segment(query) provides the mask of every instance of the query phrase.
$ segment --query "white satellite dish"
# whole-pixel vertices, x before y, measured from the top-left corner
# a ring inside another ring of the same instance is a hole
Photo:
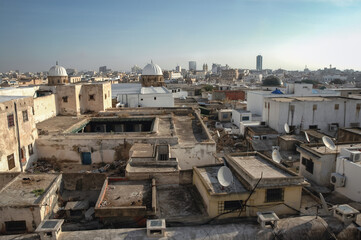
[[[278,149],[274,149],[272,152],[272,160],[275,162],[280,163],[282,159],[282,158]]]
[[[322,194],[323,193],[319,193],[322,206],[322,208],[323,214],[328,215],[330,214],[330,211],[328,210],[328,206]]]
[[[218,181],[222,186],[227,187],[233,182],[233,176],[229,168],[225,166],[222,166],[219,170],[217,175]]]
[[[216,130],[216,131],[218,138],[220,138],[220,134],[218,130]]]
[[[310,139],[308,134],[305,130],[304,134],[305,132],[305,137],[308,143],[310,143]]]
[[[332,139],[326,136],[323,136],[322,139],[323,142],[326,147],[331,150],[336,150],[336,146],[332,140],[330,140]]]
[[[284,129],[286,133],[290,133],[290,128],[288,124],[286,122],[284,125]]]

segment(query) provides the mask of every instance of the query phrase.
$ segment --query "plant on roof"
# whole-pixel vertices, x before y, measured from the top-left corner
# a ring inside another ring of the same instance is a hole
[[[30,192],[32,193],[37,197],[42,195],[45,191],[44,189],[36,189]]]

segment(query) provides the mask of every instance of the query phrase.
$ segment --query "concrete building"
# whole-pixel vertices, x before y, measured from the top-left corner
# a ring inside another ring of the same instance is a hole
[[[14,171],[19,172],[28,167],[37,157],[35,143],[38,136],[35,121],[33,103],[33,97],[0,96],[0,131],[2,136],[0,140],[0,172]]]
[[[58,193],[61,187],[61,182],[62,176],[58,174],[23,174],[25,173],[19,175],[15,178],[3,188],[0,190],[0,217],[1,233],[11,234],[33,232],[36,228],[43,220],[48,218],[53,213],[53,209],[58,200]]]
[[[212,165],[200,167],[194,167],[193,182],[202,197],[203,202],[206,207],[209,216],[222,218],[244,216],[257,216],[257,211],[267,211],[271,210],[279,214],[294,214],[301,206],[301,201],[302,187],[307,185],[303,177],[298,176],[281,165],[276,163],[259,153],[243,153],[241,154],[234,154],[226,155],[226,159],[233,176],[233,183],[227,187],[221,186],[217,179],[217,174],[219,170],[223,165]],[[247,198],[249,202],[245,202]],[[259,183],[260,177],[262,179]]]
[[[347,197],[352,200],[357,202],[361,202],[361,187],[359,183],[360,174],[361,174],[361,147],[351,147],[349,148],[342,148],[339,156],[336,161],[336,165],[335,172],[331,174],[330,182],[334,185],[335,191]]]
[[[238,69],[223,69],[225,70],[221,70],[221,82],[224,83],[232,83],[237,80],[239,75],[238,73]]]
[[[102,66],[100,67],[99,68],[99,73],[106,73],[107,71],[107,67],[106,66]]]
[[[336,150],[331,150],[324,146],[323,143],[314,143],[310,144],[303,144],[296,149],[300,154],[300,162],[299,173],[307,179],[317,184],[317,185],[329,187],[333,185],[330,183],[331,174],[336,171],[336,164],[337,156],[340,152],[342,148],[347,148],[356,147],[360,148],[361,146],[360,144],[338,144]]]
[[[260,55],[259,54],[256,58],[256,70],[258,71],[262,71],[263,59],[264,58]]]
[[[189,61],[189,71],[196,71],[197,69],[196,65],[196,61]]]
[[[161,69],[158,65],[153,63],[153,61],[150,61],[152,62],[148,64],[143,68],[141,78],[141,83],[143,87],[152,87],[150,86],[156,87],[160,87],[165,85],[164,80],[163,73]]]
[[[67,73],[65,68],[61,66],[58,65],[58,62],[56,62],[56,65],[50,68],[48,72],[48,85],[56,85],[65,84],[69,83],[69,81]]]
[[[129,150],[132,145],[136,143],[161,144],[168,144],[170,147],[171,156],[178,159],[180,169],[189,169],[193,166],[198,165],[214,163],[215,159],[213,155],[216,150],[215,143],[210,135],[199,114],[188,108],[176,108],[169,109],[165,108],[161,109],[153,108],[143,109],[125,109],[120,112],[116,110],[99,113],[95,116],[79,116],[76,118],[69,116],[57,116],[37,124],[39,132],[41,132],[37,141],[38,151],[38,158],[51,158],[60,162],[64,160],[70,161],[76,164],[110,163],[121,160],[126,162],[129,158]]]
[[[174,99],[171,91],[164,87],[143,87],[139,84],[113,84],[112,87],[113,96],[115,96],[118,102],[121,106],[134,108],[137,107],[174,107]]]
[[[338,127],[353,127],[358,125],[361,121],[361,99],[356,99],[337,97],[284,97],[276,98],[274,97],[265,99],[263,111],[263,120],[272,128],[280,132],[284,132],[284,125],[286,122],[290,126],[292,131],[298,132],[304,129],[319,129],[324,132],[336,132]]]
[[[267,90],[262,91],[256,90],[258,91],[247,91],[247,110],[255,114],[263,116],[264,103],[265,99],[275,97],[279,98],[284,97],[290,97],[321,96],[340,96],[340,93],[336,91],[313,89],[312,84],[303,84],[296,83],[292,84],[287,84],[286,88],[276,92],[274,92],[275,88],[267,88]]]
[[[176,158],[172,157],[171,150],[169,145],[157,145],[136,143],[132,147],[129,152],[130,157],[125,171],[125,177],[130,180],[150,180],[155,179],[158,184],[179,184],[179,166],[178,162]]]

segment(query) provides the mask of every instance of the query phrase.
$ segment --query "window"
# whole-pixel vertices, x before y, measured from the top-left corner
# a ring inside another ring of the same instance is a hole
[[[26,221],[7,221],[6,220],[5,225],[6,232],[19,233],[26,232]]]
[[[242,121],[249,121],[250,117],[248,116],[242,116]]]
[[[68,96],[63,96],[62,98],[63,102],[68,102]]]
[[[356,105],[356,110],[358,110],[358,112],[361,108],[361,104],[360,103]]]
[[[306,159],[306,163],[305,165],[306,169],[305,167],[306,171],[307,171],[312,174],[313,174],[314,166],[314,164],[312,160],[310,159]]]
[[[317,104],[314,104],[313,107],[313,111],[317,110]]]
[[[294,105],[290,105],[290,111],[294,111],[295,110],[295,106]]]
[[[143,98],[139,99],[142,101],[143,101]]]
[[[306,163],[307,159],[303,157],[302,158],[301,163],[303,164],[301,165],[306,165]]]
[[[229,212],[236,210],[240,210],[242,206],[243,201],[241,200],[237,201],[219,201],[218,204],[218,212],[219,214]]]
[[[28,114],[27,110],[23,110],[25,111],[22,111],[23,118],[23,122],[24,122],[28,121]]]
[[[14,168],[15,168],[15,163],[14,154],[9,155],[7,156],[8,164],[8,169],[10,170]]]
[[[267,108],[267,103],[265,101],[265,108]]]
[[[267,189],[266,192],[266,202],[276,202],[283,201],[283,189],[281,188],[276,188],[272,189]]]
[[[28,151],[30,156],[33,155],[34,151],[33,150],[33,146],[34,145],[30,144],[28,146]]]
[[[309,125],[309,129],[318,129],[318,125]]]
[[[79,102],[81,99],[81,95],[79,95]]]
[[[89,95],[89,100],[93,100],[94,102],[95,98],[95,96],[96,95],[93,94]]]
[[[334,108],[335,110],[339,110],[339,104],[335,104]]]
[[[14,122],[14,114],[10,114],[7,116],[8,122],[8,127],[13,127],[15,125]]]
[[[168,160],[168,154],[160,154],[159,157],[160,159],[159,160],[163,161]]]
[[[155,100],[158,98],[154,97],[154,101]]]
[[[107,94],[105,94],[105,99],[107,99]]]

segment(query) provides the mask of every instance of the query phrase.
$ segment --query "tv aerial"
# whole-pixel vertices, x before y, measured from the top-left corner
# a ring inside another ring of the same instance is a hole
[[[218,181],[223,187],[228,187],[231,183],[232,185],[233,180],[233,176],[231,171],[230,170],[227,166],[222,166],[218,171],[217,175]]]
[[[310,139],[308,133],[306,131],[304,132],[305,136],[307,142],[310,143]]]
[[[324,136],[323,135],[322,140],[323,142],[326,147],[331,150],[336,150],[336,146],[335,144],[330,137]]]
[[[272,152],[272,160],[277,163],[280,164],[282,159],[282,158],[278,149],[274,149]]]
[[[286,122],[284,125],[284,129],[287,134],[290,133],[290,128],[288,124]]]

